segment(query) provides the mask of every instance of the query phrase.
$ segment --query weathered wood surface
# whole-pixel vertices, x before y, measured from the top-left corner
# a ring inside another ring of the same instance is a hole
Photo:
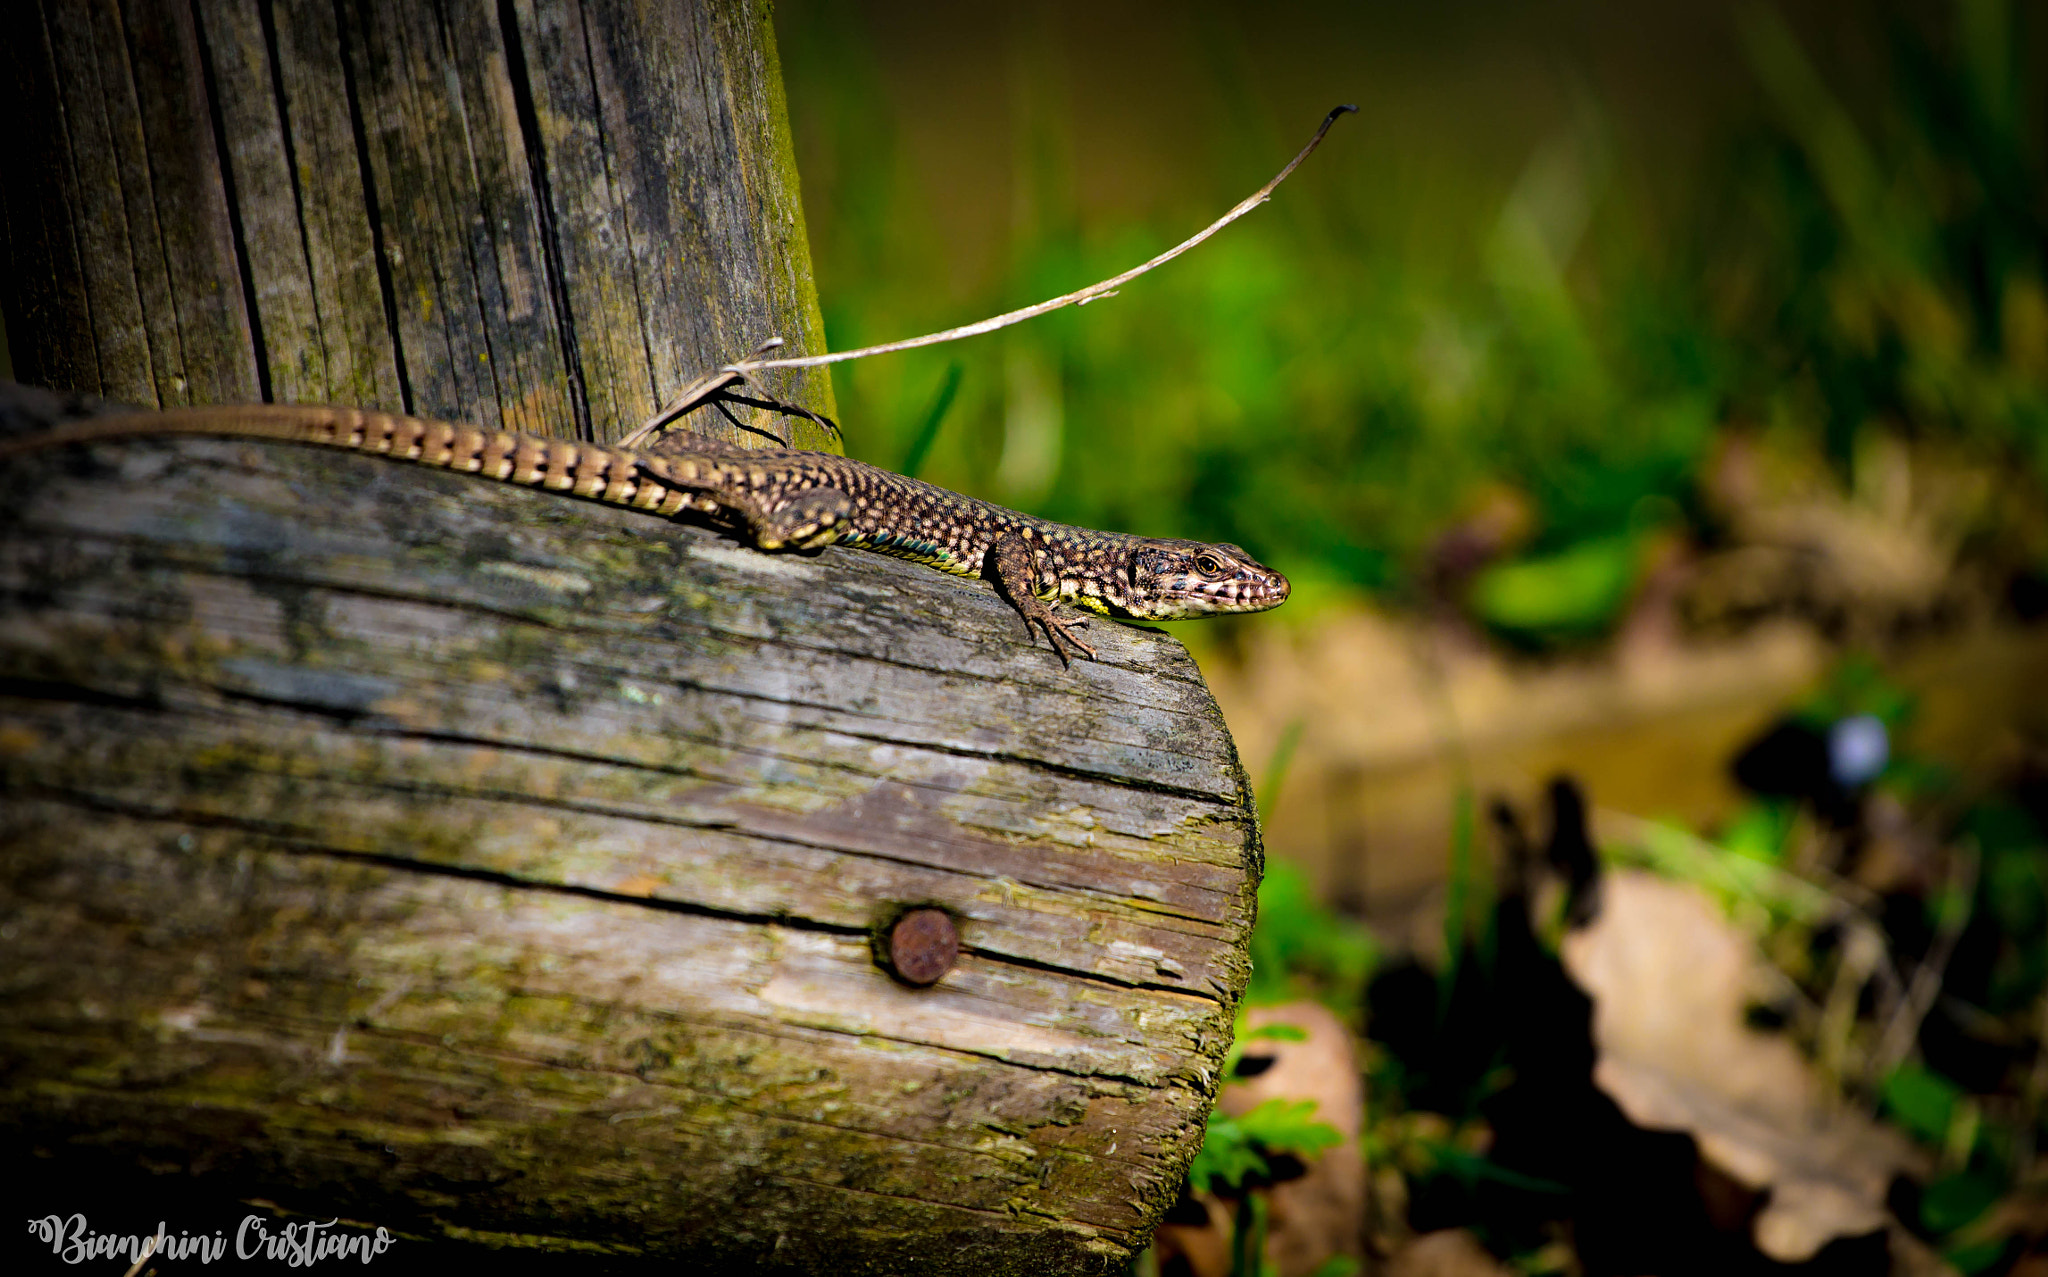
[[[8,178],[0,184],[0,304],[20,379],[147,406],[253,401],[343,403],[603,441],[619,439],[691,379],[781,335],[794,353],[824,349],[766,0],[413,2],[393,0],[291,5],[259,0],[58,0],[0,6],[0,87]],[[830,414],[830,379],[819,370],[772,380],[783,397]],[[760,423],[800,446],[839,449],[826,430],[807,422],[771,417]],[[742,443],[765,440],[710,413],[694,427]]]
[[[407,1235],[650,1256],[708,1270],[1025,1273],[1105,1272],[1148,1235],[1199,1141],[1243,977],[1259,848],[1244,775],[1199,673],[1171,636],[1103,623],[1089,631],[1103,658],[1066,669],[987,586],[855,551],[772,557],[646,515],[366,458],[272,445],[154,441],[37,453],[0,468],[0,1079],[0,1144],[168,1169],[297,1210],[382,1223]],[[875,964],[877,927],[912,904],[940,905],[960,920],[960,964],[927,990],[900,985]]]

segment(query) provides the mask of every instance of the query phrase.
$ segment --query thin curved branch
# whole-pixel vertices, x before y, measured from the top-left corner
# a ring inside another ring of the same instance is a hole
[[[1215,221],[1185,241],[1120,274],[1077,291],[967,325],[889,343],[833,353],[776,359],[762,359],[761,354],[782,344],[778,337],[765,343],[751,356],[699,378],[617,446],[630,448],[668,424],[709,401],[737,381],[751,381],[751,374],[772,370],[809,368],[934,345],[992,332],[1070,305],[1083,304],[1113,294],[1124,284],[1189,251],[1267,200],[1272,193],[1318,146],[1340,115],[1357,111],[1354,105],[1341,105],[1331,110],[1308,142],[1278,174]],[[808,418],[811,414],[787,405],[778,405]]]

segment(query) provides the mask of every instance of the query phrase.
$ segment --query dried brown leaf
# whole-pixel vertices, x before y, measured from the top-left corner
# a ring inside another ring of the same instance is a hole
[[[1391,1258],[1385,1270],[1386,1277],[1512,1277],[1512,1272],[1491,1255],[1470,1232],[1463,1230],[1443,1230],[1416,1237]]]
[[[1834,1238],[1864,1235],[1886,1227],[1885,1194],[1894,1175],[1917,1165],[1918,1155],[1906,1138],[1826,1095],[1811,1067],[1789,1040],[1748,1027],[1743,1013],[1753,993],[1764,986],[1764,971],[1752,941],[1734,928],[1701,891],[1640,872],[1624,871],[1608,876],[1599,918],[1564,941],[1563,964],[1595,1003],[1596,1082],[1638,1127],[1688,1132],[1704,1160],[1743,1186],[1770,1194],[1753,1223],[1753,1239],[1762,1253],[1782,1262],[1803,1262]]]

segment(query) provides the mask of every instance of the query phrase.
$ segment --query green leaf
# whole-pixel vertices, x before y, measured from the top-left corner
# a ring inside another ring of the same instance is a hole
[[[1239,1041],[1277,1040],[1298,1042],[1307,1040],[1308,1036],[1306,1031],[1294,1025],[1282,1023],[1272,1023],[1248,1030],[1237,1037]]]
[[[1316,1100],[1293,1100],[1269,1099],[1237,1118],[1212,1111],[1203,1143],[1187,1173],[1190,1187],[1198,1193],[1221,1189],[1240,1191],[1248,1178],[1270,1174],[1269,1157],[1285,1152],[1307,1163],[1344,1138],[1333,1125],[1313,1120]]]
[[[956,360],[949,364],[942,383],[898,472],[908,477],[916,477],[922,469],[944,421],[957,395],[964,372],[964,365]]]
[[[1755,803],[1740,811],[1722,833],[1719,842],[1731,852],[1771,864],[1782,863],[1784,849],[1797,811],[1792,803]]]
[[[1341,1143],[1343,1136],[1333,1125],[1312,1119],[1318,1101],[1275,1098],[1264,1101],[1237,1120],[1248,1136],[1267,1153],[1290,1153],[1306,1161],[1320,1155],[1323,1150]]]
[[[1992,1270],[2004,1260],[2010,1247],[2010,1240],[2002,1238],[1947,1249],[1942,1252],[1943,1258],[1956,1269],[1973,1277],[1977,1274]]]
[[[1196,1193],[1212,1192],[1219,1188],[1238,1190],[1248,1176],[1265,1174],[1268,1168],[1264,1157],[1253,1147],[1250,1135],[1238,1121],[1220,1113],[1211,1113],[1203,1142],[1188,1171],[1189,1186]]]
[[[1929,1185],[1922,1194],[1919,1209],[1922,1226],[1937,1236],[1952,1234],[1978,1219],[1998,1201],[2003,1186],[1998,1179],[1980,1172],[1966,1171],[1944,1177]]]
[[[1882,1086],[1882,1100],[1886,1112],[1923,1143],[1939,1144],[1945,1140],[1953,1122],[1957,1106],[1965,1098],[1961,1089],[1950,1080],[1919,1065],[1908,1063],[1894,1070]]]
[[[1486,1157],[1439,1140],[1429,1139],[1419,1142],[1434,1167],[1468,1186],[1484,1181],[1491,1181],[1520,1191],[1562,1195],[1571,1191],[1567,1185],[1554,1181],[1525,1175],[1498,1165]]]
[[[1607,627],[1627,604],[1637,578],[1640,555],[1635,537],[1623,536],[1585,541],[1549,556],[1491,566],[1476,577],[1467,600],[1476,616],[1488,626],[1513,636],[1544,641],[1589,635]]]

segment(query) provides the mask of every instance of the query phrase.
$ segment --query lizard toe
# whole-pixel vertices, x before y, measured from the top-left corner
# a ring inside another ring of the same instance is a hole
[[[851,519],[852,505],[846,493],[832,488],[814,488],[799,493],[772,509],[756,513],[750,520],[756,545],[763,550],[813,550],[836,542]]]

